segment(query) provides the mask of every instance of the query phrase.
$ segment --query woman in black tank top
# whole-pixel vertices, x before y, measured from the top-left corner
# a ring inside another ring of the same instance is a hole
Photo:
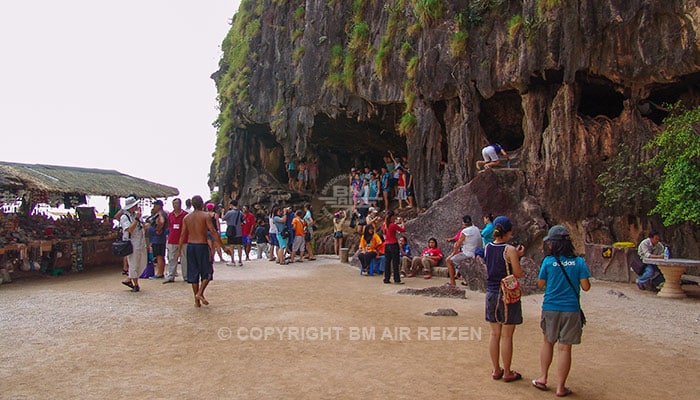
[[[507,275],[506,268],[506,263],[510,263],[510,272],[518,278],[522,277],[523,272],[519,261],[526,249],[521,244],[517,248],[506,243],[512,238],[512,224],[506,216],[499,216],[494,221],[494,242],[487,245],[485,249],[485,261],[487,268],[487,287],[485,313],[491,329],[489,344],[489,351],[493,367],[492,378],[496,380],[503,378],[504,382],[511,382],[522,379],[521,373],[511,370],[511,364],[513,352],[513,335],[517,324],[522,324],[522,315],[521,302],[505,305],[499,292],[500,280]],[[503,363],[503,368],[500,367],[500,358]]]

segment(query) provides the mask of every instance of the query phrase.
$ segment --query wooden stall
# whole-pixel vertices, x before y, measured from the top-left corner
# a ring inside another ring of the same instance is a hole
[[[140,198],[162,198],[179,194],[177,189],[110,170],[60,166],[0,162],[0,205],[5,206],[12,201],[12,207],[2,207],[12,214],[0,214],[0,283],[9,281],[14,277],[39,273],[55,275],[81,271],[86,267],[110,264],[120,264],[121,260],[111,254],[111,245],[118,233],[108,225],[102,225],[94,218],[94,211],[66,219],[54,224],[46,217],[31,215],[37,203],[55,204],[59,200],[69,208],[73,206],[87,195],[104,196],[117,199],[133,194]]]

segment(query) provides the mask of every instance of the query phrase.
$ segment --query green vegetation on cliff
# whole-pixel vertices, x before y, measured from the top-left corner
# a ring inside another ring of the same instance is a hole
[[[662,134],[650,141],[646,148],[658,149],[658,153],[648,162],[652,166],[662,167],[663,171],[660,184],[656,198],[658,205],[650,212],[660,214],[666,226],[687,222],[700,224],[700,106],[688,110],[677,104],[669,107],[671,114],[664,121],[666,126]]]
[[[214,155],[214,161],[216,165],[228,152],[229,136],[235,125],[233,120],[232,111],[235,105],[245,100],[248,92],[248,76],[251,72],[248,62],[255,58],[255,54],[251,54],[250,47],[250,40],[260,34],[260,16],[262,12],[262,2],[251,0],[243,0],[238,11],[234,16],[231,23],[231,28],[221,44],[223,54],[220,63],[220,74],[216,80],[220,113],[214,125],[217,129],[217,137]]]

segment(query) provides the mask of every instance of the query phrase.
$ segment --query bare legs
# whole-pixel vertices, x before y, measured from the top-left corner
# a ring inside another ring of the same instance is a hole
[[[558,344],[557,372],[559,379],[556,393],[559,395],[566,393],[568,390],[565,385],[570,370],[572,358],[572,345]],[[548,370],[553,360],[554,344],[549,342],[546,337],[544,337],[540,353],[541,375],[535,380],[538,382],[546,385],[548,378]]]
[[[454,263],[451,259],[451,257],[448,257],[445,261],[446,264],[448,268],[448,273],[450,281],[450,286],[455,286],[456,284],[455,278],[456,272],[454,265]]]
[[[494,374],[500,371],[499,356],[502,359],[504,372],[503,378],[507,378],[513,377],[514,373],[511,369],[511,365],[513,350],[513,336],[516,325],[505,325],[498,323],[490,323],[491,331],[489,346],[489,352],[493,367]]]
[[[204,296],[204,292],[207,286],[210,281],[205,279],[206,280],[202,280],[201,285],[197,283],[192,283],[192,287],[195,299],[195,306],[199,308],[202,304],[209,305],[209,303]]]

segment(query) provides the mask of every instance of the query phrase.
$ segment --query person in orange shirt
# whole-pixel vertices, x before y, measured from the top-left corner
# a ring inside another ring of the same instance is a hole
[[[292,222],[292,226],[294,231],[294,239],[292,247],[290,262],[294,262],[294,260],[297,250],[300,254],[298,262],[303,262],[304,253],[305,247],[305,231],[306,223],[303,219],[303,212],[300,210],[296,210],[295,217]]]
[[[376,234],[372,225],[365,225],[364,233],[360,239],[359,248],[360,252],[358,255],[361,265],[361,271],[369,270],[370,261],[379,255],[380,247],[383,249],[381,238]]]

